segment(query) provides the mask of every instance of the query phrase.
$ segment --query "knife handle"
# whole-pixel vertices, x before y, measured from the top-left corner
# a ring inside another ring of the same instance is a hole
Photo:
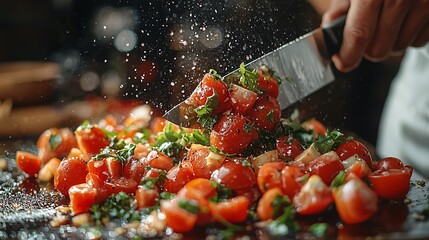
[[[338,52],[341,46],[343,38],[343,32],[347,15],[344,15],[338,18],[337,18],[323,27],[323,31],[326,45],[328,51],[331,56]]]

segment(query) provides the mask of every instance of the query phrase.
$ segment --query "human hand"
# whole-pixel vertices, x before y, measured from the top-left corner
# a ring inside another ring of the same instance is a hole
[[[396,55],[400,54],[409,46],[420,47],[429,41],[429,0],[332,0],[329,10],[324,14],[322,24],[325,24],[342,15],[348,12],[344,30],[342,46],[338,53],[334,55],[332,59],[338,70],[345,72],[351,71],[358,66],[363,57],[371,61],[382,61],[392,55]]]

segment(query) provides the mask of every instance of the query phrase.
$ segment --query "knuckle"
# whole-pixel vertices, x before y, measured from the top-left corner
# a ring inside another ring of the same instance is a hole
[[[366,45],[370,38],[370,35],[369,30],[364,28],[365,27],[358,26],[354,26],[350,28],[346,34],[349,36],[349,39],[353,45]]]

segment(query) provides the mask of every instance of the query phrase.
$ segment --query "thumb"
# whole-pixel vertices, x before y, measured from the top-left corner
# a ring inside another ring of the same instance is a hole
[[[350,6],[350,0],[332,0],[329,8],[324,14],[322,18],[322,26],[343,15],[346,14]]]

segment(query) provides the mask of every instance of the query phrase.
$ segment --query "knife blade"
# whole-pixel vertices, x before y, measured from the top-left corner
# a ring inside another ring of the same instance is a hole
[[[322,28],[318,28],[293,41],[288,43],[269,53],[247,64],[246,67],[251,69],[259,68],[264,65],[268,67],[275,72],[277,76],[287,77],[288,81],[283,81],[279,88],[278,100],[282,111],[298,101],[303,99],[310,95],[319,89],[334,81],[335,77],[330,62],[331,56],[339,50],[342,40],[342,35],[346,17],[345,14]],[[189,104],[188,99],[180,103],[164,114],[164,118],[183,127],[190,127],[196,122],[197,118],[193,111],[194,107]],[[225,78],[238,73],[238,69],[224,76]]]

